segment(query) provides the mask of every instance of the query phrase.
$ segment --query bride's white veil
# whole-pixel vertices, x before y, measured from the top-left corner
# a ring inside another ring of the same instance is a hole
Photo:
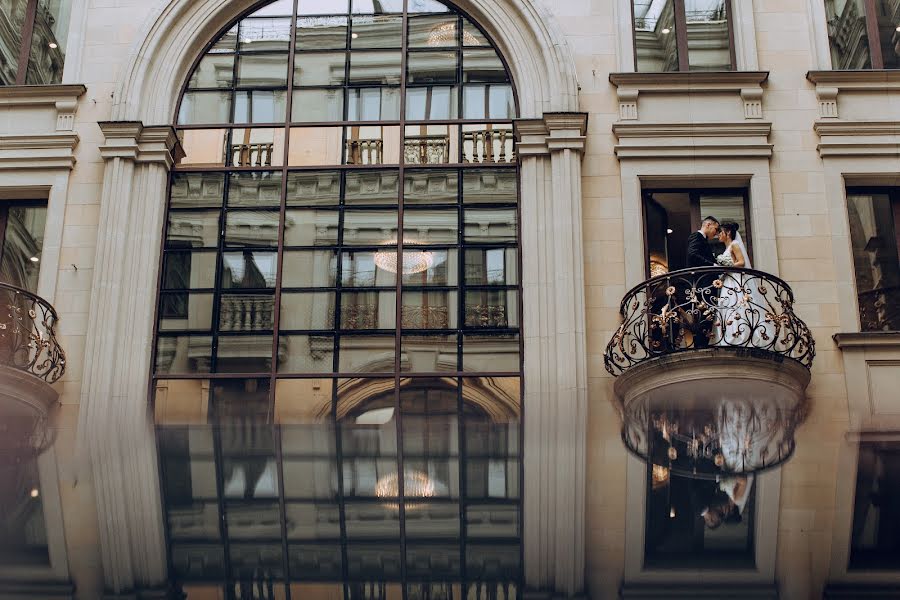
[[[737,245],[740,249],[745,261],[744,268],[752,268],[751,260],[741,236],[740,232],[736,232],[732,244]]]

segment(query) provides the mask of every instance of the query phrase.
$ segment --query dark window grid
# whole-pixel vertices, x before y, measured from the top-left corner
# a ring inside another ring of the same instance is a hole
[[[28,0],[23,25],[20,48],[12,49],[13,52],[18,51],[18,61],[15,85],[25,85],[28,65],[30,61],[30,54],[32,45],[37,8],[39,0]]]
[[[678,63],[678,71],[690,71],[689,52],[689,41],[687,33],[687,24],[685,4],[685,0],[673,0],[675,16],[676,48]],[[726,16],[728,27],[729,54],[731,63],[730,70],[737,70],[737,65],[732,4],[732,0],[725,0]],[[632,36],[635,71],[639,71],[638,61],[636,16],[634,10],[634,0],[632,0]],[[864,0],[869,3],[875,0]]]

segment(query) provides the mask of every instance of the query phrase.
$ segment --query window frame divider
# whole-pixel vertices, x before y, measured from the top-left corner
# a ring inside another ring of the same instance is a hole
[[[28,0],[23,28],[21,43],[19,50],[16,80],[15,85],[26,85],[28,65],[30,61],[31,47],[33,42],[34,26],[36,17],[38,0]]]

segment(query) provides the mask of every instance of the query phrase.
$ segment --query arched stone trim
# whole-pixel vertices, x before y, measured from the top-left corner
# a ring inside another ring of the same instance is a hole
[[[257,4],[259,0],[172,0],[149,17],[117,89],[111,122],[100,124],[107,139],[101,151],[106,161],[94,285],[95,294],[88,329],[86,375],[83,402],[83,438],[90,451],[97,492],[105,582],[110,597],[165,584],[166,568],[163,523],[152,433],[146,410],[157,265],[166,190],[166,173],[179,152],[167,126],[143,127],[172,121],[181,88],[197,55],[219,31]],[[571,50],[538,0],[458,0],[455,4],[487,30],[506,59],[517,89],[521,120],[517,124],[522,160],[522,228],[525,341],[525,425],[526,429],[524,510],[525,570],[528,592],[570,597],[584,593],[584,491],[585,487],[587,374],[581,198],[581,166],[587,115],[577,113],[578,89]]]

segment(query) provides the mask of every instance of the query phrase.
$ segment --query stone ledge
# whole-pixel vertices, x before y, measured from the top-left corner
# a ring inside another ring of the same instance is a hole
[[[863,332],[861,333],[839,333],[834,335],[833,338],[839,349],[864,349],[875,348],[900,349],[900,332]]]
[[[7,169],[72,169],[76,162],[74,151],[79,142],[79,136],[73,132],[62,131],[57,133],[27,135],[23,134],[9,135],[0,135],[0,170]]]
[[[824,118],[814,123],[814,130],[819,136],[820,140],[817,149],[821,157],[893,157],[900,156],[900,121],[849,121],[831,120]]]
[[[839,118],[838,96],[843,91],[885,91],[900,90],[900,71],[894,70],[839,70],[823,71],[819,70],[807,72],[807,79],[816,86],[816,93],[819,103],[819,116],[824,119],[835,119]]]
[[[10,106],[23,105],[43,105],[55,104],[60,101],[77,99],[86,92],[87,88],[81,84],[72,85],[35,85],[13,86],[0,86],[0,105]]]
[[[620,143],[613,148],[618,158],[696,158],[700,157],[719,158],[771,158],[774,146],[768,141],[772,123],[757,121],[697,123],[660,122],[654,123],[621,121],[613,125],[613,132]]]

